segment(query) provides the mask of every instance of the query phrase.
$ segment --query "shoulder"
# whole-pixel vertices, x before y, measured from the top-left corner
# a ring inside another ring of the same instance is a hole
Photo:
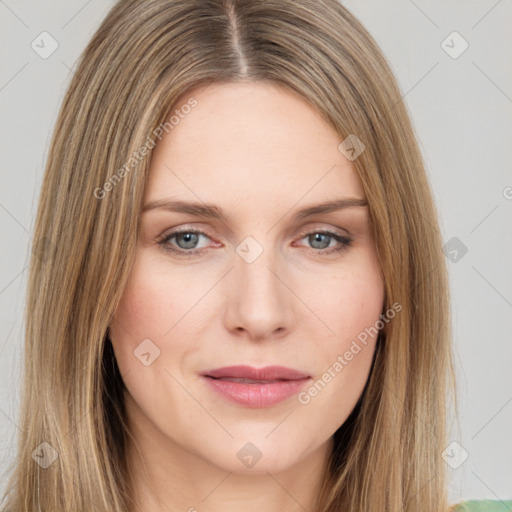
[[[450,510],[450,512],[512,512],[512,500],[499,501],[495,500],[472,500],[468,501],[465,501],[457,505],[454,505]]]

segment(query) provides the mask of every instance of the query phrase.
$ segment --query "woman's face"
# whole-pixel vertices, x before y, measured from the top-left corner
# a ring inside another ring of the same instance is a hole
[[[153,152],[136,259],[109,333],[126,387],[128,419],[139,440],[144,438],[146,449],[185,454],[228,471],[245,472],[279,471],[329,446],[334,432],[342,425],[354,407],[367,381],[377,336],[367,336],[364,344],[356,337],[376,323],[383,309],[384,291],[367,205],[320,209],[321,204],[345,200],[365,200],[364,190],[351,161],[338,148],[342,140],[311,106],[293,92],[271,84],[252,83],[215,84],[186,94],[179,100],[173,118]],[[253,367],[255,374],[236,369],[218,370],[233,366]],[[256,372],[272,365],[284,368]]]

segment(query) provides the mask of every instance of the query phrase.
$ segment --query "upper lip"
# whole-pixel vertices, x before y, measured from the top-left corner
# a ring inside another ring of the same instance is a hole
[[[308,378],[310,376],[297,370],[281,366],[269,366],[261,368],[256,368],[244,365],[239,365],[237,366],[229,366],[206,371],[202,373],[203,376],[217,378],[241,378],[255,380],[298,380]]]

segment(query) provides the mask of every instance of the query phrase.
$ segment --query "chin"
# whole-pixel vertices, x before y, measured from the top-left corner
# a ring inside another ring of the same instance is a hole
[[[272,474],[285,471],[299,462],[308,455],[304,451],[308,443],[303,439],[297,438],[296,442],[287,435],[287,443],[278,436],[272,441],[267,438],[269,430],[267,429],[260,435],[249,435],[242,440],[237,436],[219,450],[218,444],[214,451],[204,455],[208,461],[222,470],[243,475]]]

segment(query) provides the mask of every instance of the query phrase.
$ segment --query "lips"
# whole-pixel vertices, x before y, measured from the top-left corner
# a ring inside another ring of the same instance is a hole
[[[270,381],[291,380],[298,380],[308,378],[308,375],[293,369],[288,368],[281,366],[269,366],[259,369],[243,365],[241,366],[233,366],[220,368],[203,372],[203,376],[219,379],[237,381],[234,379],[244,379],[248,381],[267,383]]]
[[[248,366],[232,366],[206,371],[201,375],[208,387],[227,400],[238,405],[251,408],[262,408],[272,406],[288,399],[299,392],[310,378],[307,374],[288,368],[280,366],[270,366],[259,369]]]

